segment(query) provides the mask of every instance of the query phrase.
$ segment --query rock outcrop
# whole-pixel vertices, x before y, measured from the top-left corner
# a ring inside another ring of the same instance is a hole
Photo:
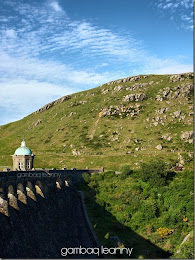
[[[193,73],[187,73],[185,74],[177,74],[170,76],[170,83],[174,82],[183,81],[186,79],[193,79]]]
[[[130,94],[124,97],[123,100],[125,102],[129,102],[134,101],[139,102],[143,101],[146,97],[146,94],[142,93],[137,93],[133,94]]]
[[[126,116],[132,116],[130,117],[137,116],[140,112],[141,106],[139,105],[126,107],[126,106],[119,105],[121,106],[110,106],[109,108],[105,108],[99,113],[101,113],[100,115],[104,117],[109,116],[107,117],[116,116],[120,116],[118,117],[122,118]]]
[[[185,131],[187,132],[183,132],[181,135],[181,139],[184,140],[192,139],[194,136],[194,135],[193,131]]]
[[[136,83],[132,86],[126,87],[127,92],[128,91],[132,91],[137,90],[141,88],[149,86],[148,85],[148,83]]]
[[[121,79],[114,81],[108,82],[107,85],[117,84],[129,82],[134,82],[139,80],[143,78],[147,78],[149,76],[145,75],[143,76],[135,76],[129,77],[122,79]]]
[[[50,108],[59,103],[62,103],[70,99],[72,97],[69,95],[67,96],[63,96],[63,97],[52,102],[47,104],[38,110],[33,113],[35,114],[40,113],[45,111],[46,110],[50,109]]]
[[[193,85],[192,83],[182,83],[182,84],[177,86],[172,89],[170,87],[166,87],[166,88],[160,90],[157,95],[156,98],[157,101],[170,100],[172,100],[180,97],[183,98],[188,98],[193,91],[194,86]]]

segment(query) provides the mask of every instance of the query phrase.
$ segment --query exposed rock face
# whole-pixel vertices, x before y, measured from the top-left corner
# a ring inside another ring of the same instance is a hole
[[[179,118],[179,117],[181,114],[181,110],[177,111],[174,111],[173,114],[175,118]]]
[[[123,100],[123,101],[128,102],[134,101],[139,102],[144,101],[142,100],[146,98],[146,94],[142,93],[136,93],[134,94],[130,94],[124,97]]]
[[[162,108],[158,110],[156,110],[156,114],[161,114],[165,113],[168,109],[169,108]]]
[[[82,101],[75,101],[73,104],[71,101],[70,107],[72,107],[82,105],[88,102],[85,100]]]
[[[192,92],[194,87],[192,83],[183,83],[172,89],[169,87],[164,88],[159,91],[157,97],[156,95],[156,100],[159,101],[175,99],[179,97],[183,98],[188,97]]]
[[[170,77],[170,82],[174,82],[183,81],[184,79],[184,75],[182,74],[176,74],[178,75],[174,75]]]
[[[181,135],[181,139],[184,140],[192,139],[194,136],[194,135],[193,131],[188,131],[190,132],[185,131],[187,132],[183,132]]]
[[[109,89],[102,89],[102,94],[105,94],[109,92]]]
[[[137,76],[129,77],[122,79],[121,79],[114,81],[108,82],[107,85],[117,84],[129,82],[134,82],[140,80],[142,77],[145,78],[148,76],[146,75],[144,76]]]
[[[124,86],[119,85],[115,87],[113,91],[114,92],[118,92],[124,89]]]
[[[187,73],[185,74],[178,74],[170,76],[170,82],[174,82],[183,81],[186,79],[184,78],[189,79],[193,79],[193,73]]]
[[[148,83],[136,83],[132,86],[130,86],[125,89],[128,91],[132,91],[137,90],[144,87],[148,86]]]
[[[111,106],[108,108],[106,108],[102,109],[100,116],[106,117],[107,116],[119,116],[121,118],[127,116],[132,116],[130,117],[137,116],[140,112],[141,105],[140,107],[140,105],[132,106],[128,107],[120,105],[121,106]]]
[[[162,139],[169,141],[172,140],[171,133],[167,133],[167,134],[162,135]]]
[[[69,95],[67,96],[65,96],[52,102],[47,104],[38,110],[33,113],[35,114],[40,113],[45,111],[46,110],[50,109],[50,108],[59,103],[63,103],[65,101],[70,99],[72,97]]]

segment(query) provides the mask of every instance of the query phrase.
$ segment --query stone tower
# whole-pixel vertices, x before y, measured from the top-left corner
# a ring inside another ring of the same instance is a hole
[[[21,142],[21,146],[18,148],[16,150],[14,154],[13,156],[12,154],[13,160],[13,170],[23,170],[23,171],[27,170],[31,170],[33,168],[33,164],[34,156],[35,156],[30,149],[26,146],[26,142],[24,140]]]

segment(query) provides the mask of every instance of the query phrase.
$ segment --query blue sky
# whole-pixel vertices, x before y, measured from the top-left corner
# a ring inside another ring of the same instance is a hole
[[[92,88],[112,80],[138,74],[167,74],[189,72],[193,70],[193,0],[32,0],[5,0],[0,2],[0,121],[0,125],[20,119],[49,102],[62,96],[72,93]]]

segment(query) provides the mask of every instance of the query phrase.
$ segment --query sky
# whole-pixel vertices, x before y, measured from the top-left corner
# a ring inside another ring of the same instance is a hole
[[[0,4],[0,126],[20,119],[35,111],[44,105],[62,96],[96,87],[109,81],[134,75],[145,74],[169,74],[189,72],[193,71],[193,0],[2,0]]]

